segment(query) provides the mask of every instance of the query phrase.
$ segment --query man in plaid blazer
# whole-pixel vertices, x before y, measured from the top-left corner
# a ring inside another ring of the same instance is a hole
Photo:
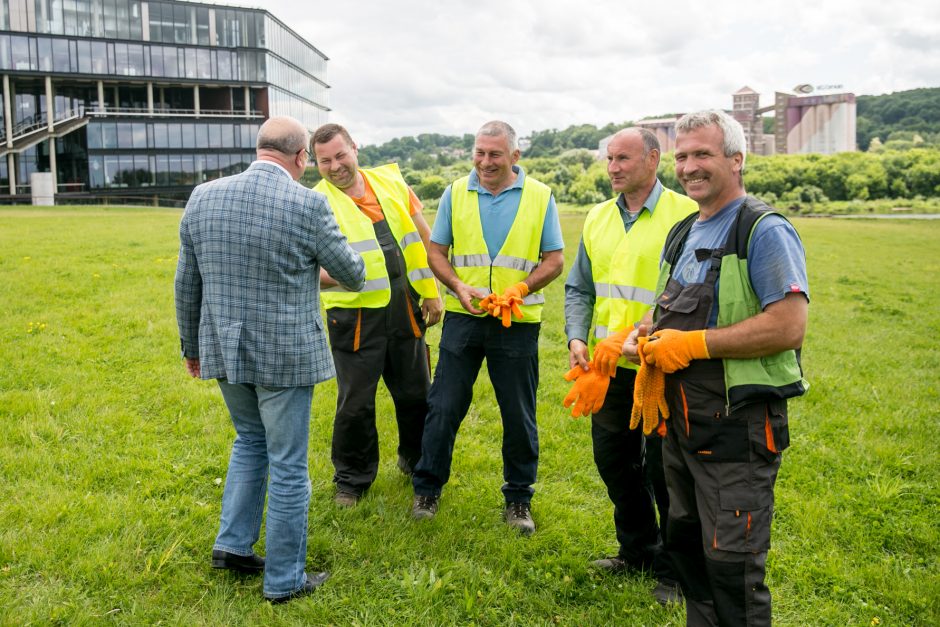
[[[365,276],[363,259],[347,245],[324,196],[297,183],[306,168],[309,152],[309,133],[294,118],[278,117],[264,122],[257,137],[257,158],[244,173],[200,185],[193,191],[180,224],[180,252],[175,284],[177,318],[186,370],[194,377],[217,379],[237,434],[232,450],[223,497],[220,528],[212,553],[212,566],[247,572],[264,572],[263,595],[274,603],[310,593],[328,577],[327,572],[308,576],[304,571],[310,486],[307,464],[308,433],[313,386],[335,375],[319,311],[319,268],[324,267],[332,277],[352,291],[362,288]],[[270,481],[265,560],[252,551],[259,537],[267,488]]]

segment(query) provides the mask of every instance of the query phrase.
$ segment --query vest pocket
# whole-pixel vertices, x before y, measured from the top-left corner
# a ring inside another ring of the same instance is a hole
[[[687,428],[686,449],[704,462],[746,462],[749,458],[749,444],[747,416],[737,412],[727,415],[723,379],[718,376],[703,376],[697,375],[680,381],[681,391],[678,397],[683,398],[683,404],[681,408],[670,407],[672,415],[669,420],[683,420],[687,414]],[[677,394],[669,390],[668,397],[676,398]]]
[[[789,445],[789,437],[786,406],[786,400],[777,400],[766,403],[759,403],[755,405],[763,410],[763,416],[755,415],[749,422],[749,435],[752,449],[755,454],[768,461],[774,461]]]

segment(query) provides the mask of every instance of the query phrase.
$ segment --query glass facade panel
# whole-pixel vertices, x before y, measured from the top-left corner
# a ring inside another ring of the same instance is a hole
[[[133,147],[139,149],[147,149],[147,125],[142,122],[131,124],[131,130]]]
[[[116,123],[117,131],[117,147],[133,147],[133,141],[132,124],[128,123]]]
[[[210,79],[212,74],[211,70],[210,51],[207,49],[196,49],[195,52],[196,72],[199,79]]]
[[[103,167],[104,156],[88,156],[89,170],[89,188],[96,189],[104,187],[104,165]]]
[[[205,148],[209,146],[208,133],[208,129],[206,124],[196,124],[194,129],[195,141],[196,147]]]
[[[52,40],[41,38],[38,41],[38,55],[39,69],[42,71],[49,72],[53,71]]]
[[[0,35],[0,67],[7,69],[12,69],[11,52],[11,43],[9,35]]]
[[[107,47],[105,42],[96,41],[91,42],[92,64],[93,73],[100,74],[104,74],[108,73],[107,56]]]
[[[208,132],[209,136],[208,147],[213,148],[221,148],[221,134],[220,125],[213,124],[208,126]]]
[[[120,178],[118,176],[120,169],[120,160],[118,156],[110,155],[106,155],[103,157],[104,169],[104,186],[107,187],[119,186],[120,182]]]
[[[190,149],[198,147],[195,140],[195,134],[193,131],[193,126],[202,126],[199,124],[191,125],[185,124],[182,127],[182,147]]]
[[[103,148],[102,138],[101,125],[97,123],[91,123],[86,126],[87,132],[87,144],[89,149],[98,149]]]
[[[118,148],[118,135],[115,123],[111,122],[104,122],[100,124],[101,128],[102,140],[101,147],[107,149]]]
[[[144,155],[137,155],[133,157],[134,159],[134,169],[137,175],[137,186],[146,187],[152,185],[152,174],[150,168],[150,162],[148,156]]]
[[[29,49],[29,42],[27,37],[17,36],[13,36],[11,39],[12,69],[19,70],[30,70],[35,69],[30,66]]]
[[[153,148],[163,149],[169,147],[167,128],[167,124],[162,122],[155,122],[153,126],[154,144]]]
[[[182,142],[181,125],[178,123],[167,123],[168,139],[168,148],[182,148]]]
[[[56,39],[52,41],[53,58],[54,68],[59,72],[68,71],[71,67],[69,44],[69,40]]]

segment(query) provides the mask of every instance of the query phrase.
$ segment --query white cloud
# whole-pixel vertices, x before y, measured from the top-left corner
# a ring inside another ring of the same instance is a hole
[[[792,0],[787,4],[762,0],[745,3],[734,0],[652,2],[617,0],[535,0],[458,2],[359,0],[351,4],[269,0],[262,6],[330,57],[329,68],[331,119],[343,123],[361,143],[378,143],[394,137],[428,132],[461,135],[494,118],[505,118],[522,134],[581,123],[604,124],[672,112],[731,105],[731,94],[745,84],[762,93],[762,104],[771,105],[774,91],[787,90],[800,83],[839,84],[858,95],[940,85],[940,5],[931,0],[837,0]]]

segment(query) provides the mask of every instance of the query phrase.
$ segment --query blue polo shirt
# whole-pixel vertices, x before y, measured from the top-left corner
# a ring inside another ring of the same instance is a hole
[[[478,174],[475,169],[469,174],[468,189],[477,193],[483,235],[491,259],[497,255],[502,247],[513,223],[519,207],[525,175],[524,169],[515,164],[512,169],[517,175],[516,182],[495,195],[480,185]],[[451,186],[448,186],[442,195],[430,238],[432,242],[447,246],[453,245]],[[556,203],[552,194],[549,199],[540,241],[540,252],[562,250],[564,245]]]
[[[801,293],[809,300],[809,292],[804,247],[793,225],[781,216],[773,214],[757,222],[748,244],[748,269],[751,286],[760,301],[762,308],[785,297],[789,293]],[[707,220],[698,220],[693,223],[681,253],[673,269],[672,278],[685,285],[703,282],[710,264],[710,260],[698,261],[695,253],[696,249],[712,249],[722,247],[725,243],[745,198],[742,196],[730,202]],[[718,283],[715,287],[715,305],[712,309],[708,327],[717,327],[718,309]]]

